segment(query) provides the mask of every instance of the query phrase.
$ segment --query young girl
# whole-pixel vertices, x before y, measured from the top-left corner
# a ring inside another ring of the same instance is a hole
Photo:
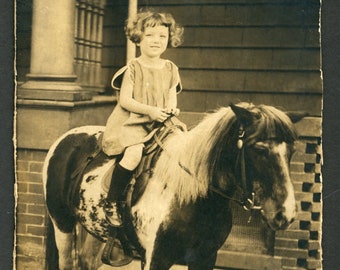
[[[112,87],[118,89],[120,75],[124,75],[120,90],[120,100],[108,120],[102,142],[103,151],[109,155],[124,155],[113,171],[111,185],[107,197],[105,210],[107,218],[112,226],[121,226],[120,216],[116,211],[116,203],[120,200],[119,196],[128,184],[133,172],[140,162],[144,145],[153,135],[158,125],[167,119],[170,114],[178,115],[177,100],[176,94],[181,91],[181,84],[177,66],[169,60],[162,59],[161,56],[169,46],[176,47],[182,43],[183,28],[178,25],[170,14],[147,11],[138,13],[135,18],[127,20],[126,29],[126,36],[140,48],[140,56],[132,60],[115,74],[112,80]]]

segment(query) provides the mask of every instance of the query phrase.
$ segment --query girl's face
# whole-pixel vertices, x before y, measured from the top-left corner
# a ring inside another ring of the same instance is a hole
[[[158,26],[151,27],[147,27],[144,29],[144,33],[141,40],[140,45],[141,54],[150,58],[157,58],[166,50],[168,43],[169,35],[169,31],[168,27],[162,25],[158,25]]]

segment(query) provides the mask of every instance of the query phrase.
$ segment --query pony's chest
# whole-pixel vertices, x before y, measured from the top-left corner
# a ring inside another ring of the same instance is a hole
[[[151,179],[143,195],[137,203],[137,204],[133,206],[131,212],[134,225],[138,234],[142,240],[142,242],[149,241],[148,237],[153,238],[159,228],[161,224],[167,224],[169,220],[170,216],[169,215],[173,206],[174,198],[174,194],[170,191],[165,188],[159,180]]]

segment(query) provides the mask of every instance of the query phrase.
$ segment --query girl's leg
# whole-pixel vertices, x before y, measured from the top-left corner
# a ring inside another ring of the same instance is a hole
[[[142,156],[143,148],[144,148],[144,144],[139,144],[128,147],[125,151],[122,159],[119,163],[122,167],[128,170],[133,171],[139,164],[141,160]]]
[[[123,211],[121,208],[125,199],[123,196],[124,191],[129,183],[134,170],[140,162],[144,145],[141,144],[131,146],[126,149],[123,157],[119,164],[117,164],[113,172],[109,191],[106,199],[106,203],[104,210],[106,217],[110,224],[108,239],[102,254],[102,261],[103,263],[118,267],[130,263],[133,259],[131,251],[124,250],[123,254],[120,248],[116,249],[116,253],[112,250],[116,248],[115,242],[120,240],[116,238],[119,234],[119,231],[123,232],[120,228],[122,225],[122,220],[121,216]],[[115,256],[111,256],[113,253]]]
[[[142,157],[142,153],[144,144],[139,144],[128,147],[125,151],[124,155],[121,161],[116,166],[113,172],[110,186],[106,201],[110,204],[116,204],[117,201],[122,201],[121,197],[128,184],[130,180],[134,170],[139,164]],[[118,215],[115,212],[113,208],[112,211],[106,211],[108,220],[114,225],[119,226],[121,222]],[[112,206],[115,208],[115,205]]]

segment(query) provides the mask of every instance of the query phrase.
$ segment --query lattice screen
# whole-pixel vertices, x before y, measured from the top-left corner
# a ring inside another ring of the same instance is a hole
[[[320,138],[316,137],[302,137],[297,144],[297,151],[291,163],[292,180],[295,188],[295,194],[298,205],[298,211],[296,220],[287,231],[280,231],[276,233],[275,255],[282,256],[283,269],[321,269],[321,218],[322,214],[321,193],[322,189],[321,176],[321,147]]]
[[[232,230],[228,238],[223,247],[223,249],[232,251],[245,252],[249,252],[257,254],[270,254],[272,250],[274,242],[273,243],[274,239],[270,237],[272,232],[273,231],[268,230],[261,219],[259,213],[255,212],[254,213],[248,212],[238,205],[231,203],[233,215],[233,225]]]

